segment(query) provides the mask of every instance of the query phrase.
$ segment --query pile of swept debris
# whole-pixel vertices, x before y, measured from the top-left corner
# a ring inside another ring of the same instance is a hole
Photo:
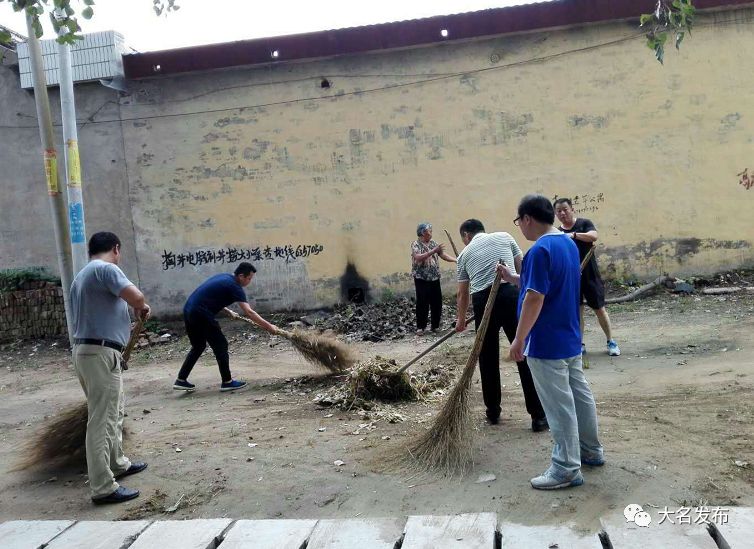
[[[178,336],[173,332],[167,328],[163,328],[155,329],[155,331],[143,328],[139,335],[139,338],[136,344],[136,348],[140,348],[167,343],[176,340]]]
[[[415,310],[415,299],[406,297],[397,297],[379,302],[366,304],[344,304],[336,305],[330,313],[320,312],[305,316],[300,319],[304,324],[312,325],[321,330],[331,330],[338,334],[344,334],[346,341],[370,341],[375,342],[400,339],[408,335],[413,335],[416,329]],[[441,330],[452,325],[455,320],[455,306],[443,304],[441,323]]]
[[[352,368],[342,382],[329,388],[325,392],[316,394],[314,402],[322,406],[334,406],[346,410],[357,409],[372,410],[377,402],[421,401],[442,397],[455,377],[454,367],[440,364],[434,365],[422,372],[396,374],[400,366],[393,360],[377,356],[372,359],[359,363]]]

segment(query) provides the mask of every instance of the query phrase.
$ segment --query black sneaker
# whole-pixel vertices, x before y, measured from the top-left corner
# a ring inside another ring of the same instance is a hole
[[[549,429],[549,425],[546,418],[544,417],[542,418],[533,418],[531,426],[533,432],[540,432],[545,431]]]
[[[500,412],[494,413],[488,410],[486,413],[486,418],[487,416],[488,422],[492,425],[496,425],[499,423],[500,419]]]
[[[92,498],[93,503],[97,505],[115,503],[120,503],[134,499],[139,496],[140,492],[137,490],[127,488],[123,486],[119,486],[119,488],[109,495]]]
[[[189,392],[193,392],[195,389],[195,385],[185,380],[176,379],[173,386],[173,390],[179,390]]]
[[[232,381],[222,383],[221,386],[220,391],[223,392],[233,391],[247,387],[248,383],[246,381],[238,380],[230,380]]]

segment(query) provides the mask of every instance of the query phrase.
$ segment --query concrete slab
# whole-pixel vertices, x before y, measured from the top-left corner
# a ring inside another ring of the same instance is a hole
[[[627,522],[622,513],[600,519],[603,527],[615,547],[622,549],[666,549],[671,548],[696,549],[717,549],[717,545],[703,524],[694,524],[692,512],[692,524],[680,524],[678,518],[671,515],[675,524],[664,518],[654,509],[649,509],[649,513],[652,520],[648,526],[642,527],[632,522]]]
[[[405,527],[405,535],[402,549],[494,549],[497,521],[496,513],[481,513],[479,514],[465,514],[453,516],[410,516]]]
[[[232,523],[232,519],[199,519],[191,520],[157,521],[145,529],[128,549],[215,549],[215,538],[221,535],[228,526]]]
[[[239,520],[230,528],[221,546],[224,549],[300,549],[309,538],[316,525],[317,520]]]
[[[396,543],[402,536],[405,519],[376,518],[378,519],[371,519],[319,520],[312,533],[306,549],[393,549]]]
[[[727,521],[725,524],[718,524],[719,521],[714,522],[719,533],[731,549],[745,549],[754,546],[754,508],[748,507],[731,507],[726,509]]]
[[[589,534],[582,534],[564,526],[526,526],[510,523],[501,523],[500,528],[502,540],[500,549],[514,549],[524,547],[531,549],[548,549],[554,547],[561,549],[602,549],[602,545],[596,532]]]
[[[37,549],[51,540],[61,532],[72,525],[74,521],[68,520],[32,521],[19,520],[15,521],[11,521],[0,524],[0,546],[4,549]]]
[[[78,522],[65,531],[48,545],[46,549],[117,549],[124,545],[130,544],[137,536],[149,526],[150,521],[84,521]]]

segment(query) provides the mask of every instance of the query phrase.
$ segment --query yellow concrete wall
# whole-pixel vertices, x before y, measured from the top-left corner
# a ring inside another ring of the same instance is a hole
[[[313,306],[338,300],[339,280],[349,259],[379,297],[383,287],[409,289],[409,246],[418,220],[433,221],[438,236],[447,227],[455,237],[459,223],[470,216],[480,218],[490,230],[504,230],[521,237],[512,223],[519,198],[529,192],[581,198],[576,208],[596,223],[601,233],[600,264],[612,276],[650,276],[662,271],[678,274],[712,271],[754,262],[753,191],[738,183],[745,168],[754,176],[754,11],[739,10],[705,15],[680,52],[669,51],[662,67],[638,37],[634,25],[621,23],[443,45],[419,49],[141,81],[121,104],[124,137],[142,285],[163,310],[178,310],[193,287],[211,273],[231,268],[218,264],[162,269],[163,249],[177,253],[218,248],[319,244],[323,252],[305,259],[262,261],[253,289],[261,308]],[[330,90],[319,87],[323,75],[332,81]]]

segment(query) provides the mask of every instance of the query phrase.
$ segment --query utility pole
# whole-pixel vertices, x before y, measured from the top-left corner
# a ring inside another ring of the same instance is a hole
[[[69,229],[66,220],[66,205],[60,190],[59,176],[57,166],[57,155],[55,147],[52,121],[40,46],[33,27],[31,15],[26,14],[31,71],[40,135],[44,158],[44,163],[47,186],[52,215],[58,262],[63,292],[69,340],[72,346],[73,340],[72,329],[73,329],[70,298],[70,287],[72,282],[71,253],[71,247],[69,239]]]
[[[73,82],[70,45],[66,43],[58,43],[59,69],[59,83],[63,133],[65,145],[65,157],[70,241],[74,276],[88,263],[82,184],[78,143],[77,126]],[[58,32],[59,36],[66,35],[67,28],[62,26]],[[66,13],[56,9],[55,17],[64,17]]]

